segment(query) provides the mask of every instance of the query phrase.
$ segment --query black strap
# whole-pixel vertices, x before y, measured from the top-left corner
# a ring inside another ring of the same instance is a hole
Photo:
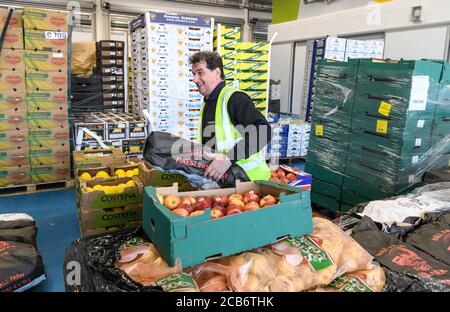
[[[7,18],[6,19],[5,24],[2,31],[0,38],[0,52],[1,52],[4,40],[6,35],[7,29],[9,25],[13,12],[13,9],[11,8],[10,7]]]

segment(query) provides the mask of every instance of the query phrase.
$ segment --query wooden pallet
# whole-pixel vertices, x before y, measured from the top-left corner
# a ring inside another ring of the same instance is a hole
[[[47,182],[43,182],[34,184],[16,185],[4,186],[6,187],[0,187],[0,196],[6,196],[32,193],[39,192],[51,191],[63,189],[70,188],[74,187],[74,179],[58,181]]]

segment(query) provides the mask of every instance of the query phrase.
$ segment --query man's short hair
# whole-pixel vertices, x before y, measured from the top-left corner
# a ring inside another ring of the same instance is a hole
[[[200,51],[192,55],[189,59],[190,64],[194,65],[203,61],[206,63],[206,67],[210,70],[215,70],[213,69],[219,68],[221,72],[221,79],[225,79],[224,71],[223,68],[223,64],[221,56],[216,52],[206,51]]]

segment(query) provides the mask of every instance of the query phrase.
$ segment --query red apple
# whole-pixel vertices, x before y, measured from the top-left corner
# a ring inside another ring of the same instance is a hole
[[[238,199],[233,198],[233,199],[230,200],[229,205],[233,204],[237,205],[241,207],[245,207],[243,206],[245,205],[243,201]]]
[[[226,216],[227,214],[227,216],[230,215],[241,213],[243,212],[239,209],[235,208],[234,208],[230,210],[227,210]]]
[[[197,210],[204,210],[211,207],[211,202],[209,198],[204,196],[197,198],[197,202],[194,206],[194,209]]]
[[[181,208],[187,210],[190,215],[194,210],[195,210],[193,205],[192,207],[192,205],[185,202],[183,202],[176,208]]]
[[[185,196],[181,198],[181,203],[186,203],[190,205],[194,205],[196,203],[196,199],[193,197],[189,196]]]
[[[204,213],[204,210],[197,210],[199,211],[194,211],[189,215],[190,217],[200,215]]]
[[[221,210],[219,211],[225,212],[226,208],[223,206],[217,204],[213,206],[212,209]]]
[[[277,170],[277,174],[280,178],[284,178],[285,176],[286,175],[284,170],[280,168],[278,169]]]
[[[245,205],[243,210],[246,211],[256,210],[260,208],[258,203],[256,202],[250,202]]]
[[[236,199],[242,201],[243,199],[243,195],[241,194],[235,193],[230,195],[229,195],[228,199],[230,203],[233,199]]]
[[[189,216],[189,212],[185,209],[181,208],[177,208],[177,209],[172,210],[173,213],[178,215],[182,217],[186,217]]]
[[[297,179],[296,175],[292,173],[288,173],[286,176],[286,178],[290,181],[295,181]]]
[[[276,204],[276,198],[271,195],[267,195],[263,197],[260,202],[260,206],[261,208],[264,207]]]
[[[229,210],[236,209],[241,210],[244,208],[240,206],[232,203],[230,204],[229,204],[225,210],[225,215]]]
[[[211,202],[214,207],[217,204],[224,207],[227,206],[229,201],[227,197],[223,195],[216,195],[211,197]]]
[[[224,211],[218,210],[220,209],[213,208],[211,211],[211,217],[214,218],[219,218],[225,216],[225,215]]]
[[[259,195],[255,193],[245,193],[244,195],[243,202],[246,204],[252,202],[254,202],[259,203],[260,199]]]
[[[164,198],[164,205],[171,210],[172,210],[178,207],[178,206],[181,202],[180,198],[176,195],[170,195]]]

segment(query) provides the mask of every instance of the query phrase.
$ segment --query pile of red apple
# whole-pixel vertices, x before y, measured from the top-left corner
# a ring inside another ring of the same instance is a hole
[[[293,181],[297,180],[297,178],[295,174],[291,172],[286,171],[281,168],[278,168],[278,169],[271,171],[271,174],[270,181],[276,182],[284,184],[288,184]]]
[[[183,217],[194,216],[203,214],[206,209],[211,208],[211,218],[218,218],[226,216],[259,209],[265,207],[277,204],[277,199],[271,195],[267,195],[261,198],[258,192],[254,191],[250,191],[242,194],[236,193],[228,196],[222,195],[218,195],[210,197],[202,196],[195,198],[190,196],[180,197],[176,195],[171,195],[164,197],[158,196],[161,203],[174,213]]]

